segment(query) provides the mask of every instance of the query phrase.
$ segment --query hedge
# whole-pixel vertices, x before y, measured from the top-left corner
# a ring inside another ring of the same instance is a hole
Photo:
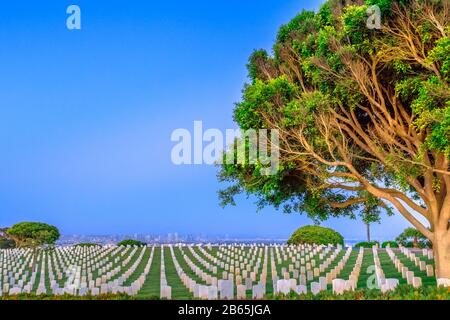
[[[382,243],[382,248],[386,248],[388,246],[392,248],[398,248],[399,246],[397,242],[393,241],[386,241]]]
[[[146,246],[146,243],[136,240],[128,239],[127,240],[123,240],[118,243],[117,245],[120,246]]]
[[[376,245],[380,246],[378,241],[373,241],[371,242],[360,242],[355,244],[354,247],[359,248],[371,248]]]

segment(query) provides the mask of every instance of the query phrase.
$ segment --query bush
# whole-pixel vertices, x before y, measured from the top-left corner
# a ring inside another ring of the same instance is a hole
[[[376,245],[380,246],[378,241],[373,241],[371,242],[360,242],[355,244],[354,247],[359,248],[371,248]]]
[[[316,295],[311,293],[298,295],[293,292],[288,296],[282,295],[269,295],[267,299],[284,300],[292,299],[305,300],[450,300],[450,290],[449,288],[430,286],[426,286],[419,288],[415,288],[409,285],[399,285],[394,291],[383,293],[377,289],[357,289],[354,291],[348,291],[341,295],[336,295],[329,291],[323,291]]]
[[[117,245],[120,246],[146,246],[146,243],[136,240],[128,239],[127,240],[123,240],[118,243]]]
[[[397,242],[393,241],[386,241],[382,243],[382,248],[385,248],[389,246],[389,247],[394,248],[398,248],[399,246]]]
[[[298,229],[294,232],[290,238],[287,243],[290,244],[325,244],[323,245],[331,244],[335,245],[339,244],[344,245],[344,239],[342,235],[332,229],[318,226],[305,226]]]
[[[354,291],[348,291],[341,295],[334,295],[331,290],[323,291],[314,296],[310,291],[306,294],[299,295],[292,292],[288,295],[277,295],[269,294],[264,298],[268,300],[286,300],[290,299],[297,300],[450,300],[450,288],[430,286],[426,286],[419,288],[415,288],[409,285],[399,285],[394,291],[383,293],[377,289],[357,289]],[[124,294],[106,294],[95,296],[90,295],[82,296],[75,296],[66,294],[61,296],[55,295],[20,294],[18,295],[6,295],[0,296],[0,300],[159,300],[159,296],[138,297],[134,297]]]
[[[0,296],[0,300],[136,300],[136,298],[122,293],[118,294],[113,294],[103,294],[95,296],[90,295],[80,296],[76,296],[67,294],[61,295],[49,295],[41,294],[43,295],[30,294],[6,295]]]
[[[16,243],[13,240],[4,238],[0,238],[0,249],[9,249],[14,248],[16,247]]]

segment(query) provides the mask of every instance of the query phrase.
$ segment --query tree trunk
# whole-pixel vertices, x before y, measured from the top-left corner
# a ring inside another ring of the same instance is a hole
[[[450,231],[446,230],[435,230],[435,234],[433,244],[433,250],[435,258],[436,278],[445,278],[450,279]]]
[[[367,242],[370,243],[371,241],[370,228],[370,224],[368,223],[366,223],[366,228]]]
[[[419,238],[415,237],[413,239],[413,248],[418,248],[418,239]]]

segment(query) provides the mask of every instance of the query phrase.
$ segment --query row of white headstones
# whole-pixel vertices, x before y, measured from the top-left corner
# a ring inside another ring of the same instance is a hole
[[[348,262],[352,249],[348,248],[339,261],[335,261],[343,250],[341,246],[336,247],[308,245],[292,246],[267,246],[253,245],[249,248],[233,245],[219,246],[215,256],[210,253],[212,246],[169,245],[161,247],[160,290],[160,298],[172,299],[172,289],[167,282],[164,255],[164,250],[169,250],[178,276],[183,284],[196,299],[246,299],[249,293],[253,299],[261,299],[266,294],[269,256],[273,291],[277,294],[288,294],[292,291],[300,294],[308,292],[308,282],[311,294],[317,294],[331,286],[334,293],[341,294],[346,291],[356,289],[361,269],[365,249],[360,249],[353,269],[347,279],[340,279],[339,275]],[[38,256],[37,264],[41,267],[30,272],[33,258],[32,251],[23,249],[0,250],[0,294],[31,293],[36,286],[37,270],[41,270],[36,294],[69,294],[84,295],[89,293],[93,295],[122,292],[131,295],[137,295],[144,283],[151,267],[155,248],[121,247],[56,248],[51,254],[43,253]],[[373,253],[377,287],[384,291],[394,290],[399,283],[399,279],[386,279],[379,260],[377,248],[373,248]],[[392,250],[388,248],[387,252],[395,266],[409,284],[419,287],[422,279],[403,265]],[[433,265],[428,265],[408,249],[402,247],[401,252],[429,276],[433,276]],[[190,270],[184,270],[178,260],[176,250],[181,258]],[[438,285],[450,285],[449,279],[438,279]],[[145,263],[144,272],[135,275],[136,268]],[[289,268],[281,267],[281,280],[278,276],[277,266],[287,264]],[[423,255],[432,260],[432,252],[425,249]],[[143,259],[146,250],[151,250],[146,264]],[[50,283],[50,291],[48,289],[47,278]],[[129,280],[132,275],[133,281]]]
[[[247,299],[247,291],[252,289],[252,298],[256,299],[264,297],[266,287],[268,247],[265,247],[264,261],[259,282],[255,284],[261,260],[261,251],[255,266],[252,261],[256,258],[256,252],[246,253],[240,249],[234,252],[233,248],[219,247],[225,254],[219,251],[218,258],[226,257],[229,263],[231,259],[231,266],[201,249],[204,253],[216,266],[209,263],[202,258],[190,247],[187,248],[197,260],[197,264],[184,254],[183,258],[189,267],[206,285],[199,284],[187,275],[176,260],[172,246],[169,246],[176,266],[177,272],[184,284],[196,298],[205,299],[224,299],[233,298],[234,287],[235,283],[237,287],[237,299]],[[308,293],[307,281],[318,278],[318,282],[310,282],[310,289],[313,294],[317,294],[321,291],[326,290],[330,284],[334,293],[341,294],[346,291],[356,289],[362,265],[364,250],[361,248],[352,271],[347,279],[337,278],[344,268],[353,249],[348,248],[340,261],[330,270],[321,276],[333,262],[343,248],[338,246],[326,260],[313,270],[316,261],[311,258],[324,247],[309,248],[302,246],[298,253],[298,248],[273,246],[271,250],[271,268],[274,293],[289,294],[292,290],[298,294]],[[373,248],[374,261],[376,272],[376,287],[384,291],[394,290],[399,283],[399,279],[386,279],[382,270],[377,249]],[[278,265],[282,264],[283,260],[287,260],[286,251],[293,264],[289,264],[289,273],[284,266],[282,270],[283,279],[278,279],[275,257],[277,257]],[[415,277],[413,272],[409,270],[407,281],[417,287],[421,286],[421,277]],[[429,277],[432,270],[432,265],[427,265],[413,254],[416,264],[427,269]],[[217,265],[231,273],[224,271],[220,280],[208,274],[208,270],[214,274],[217,274]],[[328,246],[323,253],[319,253],[319,260],[323,259],[325,254],[332,249]],[[410,258],[406,248],[401,250]],[[443,286],[447,283],[443,281],[439,281]],[[251,277],[246,277],[249,271]],[[248,262],[250,255],[253,259]],[[389,255],[393,251],[388,249]],[[423,254],[430,256],[429,252]]]
[[[145,251],[137,247],[92,247],[87,248],[73,247],[63,247],[47,252],[43,252],[38,255],[35,264],[33,260],[33,251],[26,249],[12,249],[0,251],[0,295],[7,293],[11,295],[23,293],[49,294],[58,295],[64,294],[81,295],[91,294],[95,295],[109,293],[123,293],[134,295],[140,290],[149,272],[152,261],[154,248],[151,249],[150,256],[141,274],[134,274],[137,268],[142,262]],[[137,278],[128,285],[124,285],[132,275]]]
[[[395,254],[392,249],[388,248],[386,250],[391,260],[398,271],[402,274],[402,278],[407,280],[407,284],[413,285],[414,287],[418,287],[422,286],[422,278],[415,276],[414,272],[408,269]],[[403,247],[399,250],[412,262],[413,262],[418,269],[423,272],[426,272],[427,277],[431,277],[435,275],[434,268],[432,264],[427,264],[426,261],[421,260],[413,251],[407,248]],[[437,278],[437,286],[450,287],[450,279],[442,278]],[[430,260],[433,259],[433,251],[428,249],[422,249],[422,256],[426,257]],[[383,279],[381,279],[381,285],[380,285],[383,291]]]

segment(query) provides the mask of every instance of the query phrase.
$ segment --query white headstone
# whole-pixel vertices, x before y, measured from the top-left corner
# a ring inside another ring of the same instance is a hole
[[[450,279],[446,278],[438,278],[437,281],[437,286],[450,287]]]
[[[237,299],[246,299],[246,286],[244,285],[237,285]]]
[[[336,279],[332,280],[332,289],[334,294],[343,294],[346,288],[346,281],[342,279]]]
[[[317,295],[321,290],[321,285],[319,283],[315,282],[311,282],[311,292],[313,295]]]
[[[295,292],[300,295],[303,294],[307,294],[307,286],[305,285],[298,285],[297,287],[296,285]]]

